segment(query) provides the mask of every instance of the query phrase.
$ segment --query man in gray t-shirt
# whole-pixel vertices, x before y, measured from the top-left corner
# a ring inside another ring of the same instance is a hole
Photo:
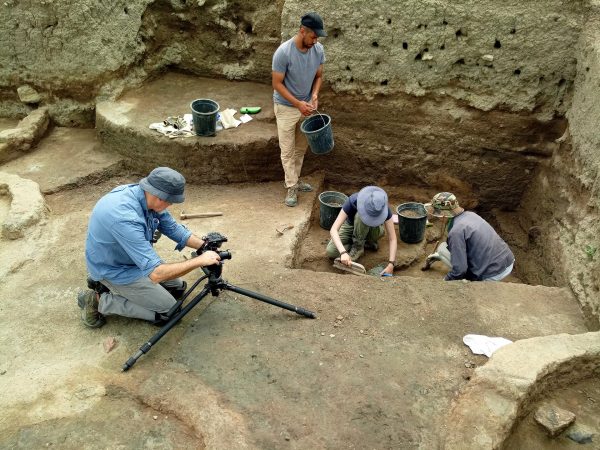
[[[287,190],[285,204],[292,207],[297,205],[297,191],[305,192],[312,191],[312,186],[299,180],[307,144],[306,139],[299,130],[299,123],[302,117],[310,115],[318,106],[318,95],[321,87],[323,66],[325,59],[323,46],[317,42],[319,37],[327,36],[320,16],[315,11],[302,16],[300,29],[294,37],[281,44],[274,54],[272,65],[272,79],[274,107],[278,131],[279,144],[281,151],[281,160],[285,175],[285,186]]]

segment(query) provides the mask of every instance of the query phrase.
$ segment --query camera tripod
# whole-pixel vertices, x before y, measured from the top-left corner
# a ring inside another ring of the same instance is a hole
[[[236,286],[229,283],[221,277],[223,267],[223,263],[201,268],[205,275],[198,279],[182,297],[171,309],[167,314],[168,322],[153,336],[144,344],[140,348],[135,354],[128,359],[122,367],[122,371],[127,371],[133,366],[142,355],[147,353],[159,340],[189,312],[204,298],[210,293],[217,298],[222,290],[228,290],[296,313],[309,318],[316,318],[316,314],[313,312],[300,307],[285,303],[259,293],[244,289]],[[183,303],[189,295],[203,280],[208,278],[208,281],[199,294],[194,297],[186,306],[182,308]],[[219,252],[222,259],[230,259],[232,255],[228,252]]]

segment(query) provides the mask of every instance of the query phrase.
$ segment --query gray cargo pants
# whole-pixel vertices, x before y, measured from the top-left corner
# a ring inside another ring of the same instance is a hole
[[[143,277],[131,283],[124,285],[115,285],[105,280],[101,280],[101,283],[108,288],[110,293],[101,293],[98,310],[103,315],[117,315],[151,321],[155,321],[155,313],[167,313],[176,302],[172,295],[164,287],[179,288],[183,285],[183,281],[179,278],[163,282],[159,284],[155,284],[147,277]]]

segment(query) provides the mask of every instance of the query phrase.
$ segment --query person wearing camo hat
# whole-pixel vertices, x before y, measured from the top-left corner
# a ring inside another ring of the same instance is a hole
[[[447,218],[448,222],[447,228],[448,232],[447,241],[440,244],[436,252],[428,256],[424,269],[429,268],[435,261],[441,261],[451,269],[445,277],[445,281],[465,279],[472,281],[500,281],[509,275],[513,270],[515,259],[513,254],[509,247],[495,231],[490,224],[474,212],[466,211],[460,206],[455,195],[448,192],[442,192],[435,195],[425,207],[430,216]]]

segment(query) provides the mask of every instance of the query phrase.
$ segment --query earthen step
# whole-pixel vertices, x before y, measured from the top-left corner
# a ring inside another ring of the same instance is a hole
[[[189,181],[217,183],[276,180],[283,177],[279,156],[276,126],[274,120],[272,97],[272,89],[269,85],[250,82],[236,82],[203,78],[177,73],[169,73],[141,87],[128,92],[116,101],[99,102],[96,109],[96,126],[104,147],[108,150],[130,158],[133,165],[143,173],[154,167],[163,165],[171,167],[183,173]],[[232,108],[238,111],[242,106],[260,106],[262,110],[253,120],[236,128],[219,131],[215,137],[197,137],[169,138],[149,128],[150,123],[162,122],[166,117],[191,113],[190,103],[197,98],[209,98],[219,103],[221,110]]]

